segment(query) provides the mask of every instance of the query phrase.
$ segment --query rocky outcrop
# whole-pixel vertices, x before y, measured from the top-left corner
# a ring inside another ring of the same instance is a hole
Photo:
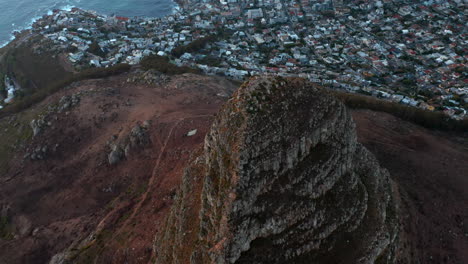
[[[70,111],[74,107],[75,107],[80,103],[80,99],[83,93],[78,93],[68,96],[64,96],[54,105],[50,105],[45,113],[32,120],[30,123],[30,126],[33,132],[33,136],[35,137],[42,133],[46,128],[52,126],[52,117],[58,113]]]
[[[57,112],[60,113],[65,112],[78,105],[80,101],[80,98],[81,94],[73,94],[70,96],[63,96],[60,100],[57,107]]]
[[[40,117],[42,118],[35,119],[30,122],[30,125],[33,132],[33,135],[34,137],[38,135],[42,132],[43,129],[47,124],[44,118],[45,117]]]
[[[117,137],[113,137],[107,144],[110,149],[108,156],[108,161],[110,165],[114,165],[120,162],[122,159],[127,158],[131,155],[132,151],[140,150],[150,144],[150,138],[147,130],[151,127],[151,122],[147,120],[142,123],[144,124],[136,124],[132,129],[128,135],[119,140]]]
[[[164,229],[156,238],[154,248],[157,263],[369,263],[394,263],[398,241],[397,206],[388,172],[380,167],[374,156],[356,141],[355,126],[346,107],[325,91],[301,79],[286,79],[278,77],[257,77],[244,84],[232,97],[217,116],[210,132],[206,137],[204,148],[185,171],[182,184]]]
[[[145,71],[137,71],[131,76],[127,79],[127,82],[132,83],[138,83],[152,85],[162,85],[167,83],[170,81],[170,77],[162,73],[155,70],[149,70]]]

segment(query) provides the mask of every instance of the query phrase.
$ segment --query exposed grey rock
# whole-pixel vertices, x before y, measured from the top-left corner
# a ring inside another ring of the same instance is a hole
[[[138,124],[131,130],[130,136],[129,134],[129,139],[132,147],[144,146],[148,144],[150,140],[145,128],[144,128]]]
[[[17,230],[17,234],[21,237],[31,234],[32,230],[32,223],[26,216],[22,215],[15,217],[15,226]]]
[[[46,123],[43,117],[41,118],[35,119],[30,122],[30,125],[33,131],[33,135],[34,137],[38,135],[42,132],[43,128],[44,127]]]
[[[166,232],[158,238],[155,245],[156,263],[217,263],[395,263],[395,254],[398,243],[398,216],[394,193],[388,172],[380,167],[373,155],[357,142],[354,122],[345,106],[325,91],[301,79],[288,79],[269,77],[253,78],[238,90],[217,116],[210,131],[206,137],[203,154],[191,163],[184,175],[183,183],[167,221]],[[184,234],[193,231],[198,233],[190,241]],[[201,208],[195,218],[189,208]],[[197,185],[202,185],[202,193],[196,193]]]
[[[151,85],[155,84],[159,85],[164,84],[169,82],[170,78],[170,77],[162,73],[155,70],[149,70],[144,72],[138,71],[131,76],[127,79],[127,82],[138,83],[148,84]]]
[[[124,157],[124,153],[121,147],[117,145],[113,145],[112,149],[108,156],[108,161],[110,165],[114,165],[121,161]]]
[[[147,129],[149,129],[151,125],[151,120],[147,120],[143,122],[142,127],[142,128]]]
[[[42,145],[44,146],[38,146],[33,149],[32,152],[27,155],[25,155],[25,157],[29,157],[32,160],[43,160],[47,158],[49,153],[49,149],[47,145]]]
[[[60,100],[58,105],[57,110],[59,113],[68,111],[69,110],[73,107],[79,104],[80,100],[80,95],[78,94],[74,94],[70,96],[69,95],[63,96]]]
[[[68,255],[65,253],[59,253],[55,255],[54,255],[49,262],[49,264],[63,264],[68,263],[67,259]]]
[[[117,137],[113,136],[106,144],[111,147],[111,151],[108,156],[108,160],[111,165],[115,164],[119,162],[124,158],[128,158],[133,150],[140,150],[145,147],[150,143],[149,135],[147,131],[149,126],[141,126],[138,124],[134,127],[133,127],[128,136],[122,137],[121,140],[117,140]]]

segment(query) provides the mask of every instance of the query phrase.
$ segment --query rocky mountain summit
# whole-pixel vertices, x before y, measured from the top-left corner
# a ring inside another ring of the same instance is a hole
[[[354,122],[346,107],[326,91],[301,79],[274,77],[255,77],[243,85],[224,106],[215,119],[210,132],[206,136],[203,150],[199,150],[184,173],[182,186],[179,191],[165,225],[155,239],[154,252],[156,263],[377,263],[395,263],[399,243],[398,208],[396,193],[387,171],[380,167],[373,155],[357,142]]]

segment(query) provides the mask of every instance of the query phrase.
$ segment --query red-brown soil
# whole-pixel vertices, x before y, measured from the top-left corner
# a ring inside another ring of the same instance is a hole
[[[468,263],[468,142],[467,137],[431,131],[407,122],[388,114],[369,111],[359,110],[352,113],[357,124],[358,140],[376,155],[381,165],[389,170],[392,178],[398,184],[402,200],[401,217],[401,223],[403,230],[402,238],[405,242],[401,250],[407,252],[400,263]]]
[[[102,80],[84,81],[54,95],[33,109],[38,111],[48,105],[56,103],[63,95],[75,94],[80,91],[87,91],[79,105],[67,113],[51,114],[52,126],[32,140],[29,149],[45,145],[52,146],[59,144],[57,152],[49,155],[44,161],[23,160],[24,150],[15,157],[8,173],[0,178],[0,205],[7,209],[10,220],[14,225],[15,239],[0,240],[0,263],[46,263],[55,254],[63,251],[70,247],[75,249],[76,260],[87,264],[93,258],[99,263],[112,261],[122,264],[126,259],[133,263],[144,263],[150,258],[152,242],[159,222],[168,209],[186,162],[194,148],[201,145],[215,113],[236,87],[231,83],[219,78],[190,75],[173,76],[170,82],[163,85],[147,85],[127,83],[127,77],[123,76]],[[105,143],[115,135],[121,139],[138,123],[142,123],[147,120],[151,121],[149,132],[151,144],[139,150],[134,150],[129,158],[111,167],[107,161],[108,147]],[[187,133],[194,129],[199,130],[195,136],[187,137]],[[88,237],[95,236],[84,243],[76,243]]]
[[[67,113],[52,114],[52,126],[30,141],[30,150],[38,146],[59,144],[57,151],[41,162],[22,158],[27,150],[21,150],[12,160],[9,172],[0,176],[0,210],[7,211],[14,228],[14,239],[0,239],[0,263],[47,263],[53,255],[71,249],[69,256],[79,263],[149,263],[154,237],[170,209],[175,192],[181,181],[182,173],[192,153],[202,146],[205,135],[211,125],[212,118],[236,86],[220,78],[191,75],[174,76],[168,84],[150,85],[127,83],[127,74],[103,80],[83,81],[54,95],[28,111],[40,111],[50,104],[54,104],[63,96],[88,91],[81,99],[80,104]],[[405,258],[401,263],[468,263],[468,225],[468,142],[458,137],[427,130],[387,114],[368,111],[353,111],[360,141],[377,156],[382,166],[387,168],[400,189],[403,203],[402,221]],[[152,121],[148,131],[151,141],[149,145],[133,152],[129,158],[111,166],[107,161],[109,149],[106,143],[115,135],[119,138],[125,137],[134,126],[147,120]],[[187,133],[194,129],[198,130],[196,135],[188,138]]]

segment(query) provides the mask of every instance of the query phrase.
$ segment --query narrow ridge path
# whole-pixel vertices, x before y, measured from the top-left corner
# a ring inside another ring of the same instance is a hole
[[[163,156],[166,151],[166,148],[170,139],[173,135],[174,130],[178,127],[180,123],[188,119],[193,119],[207,117],[211,117],[211,115],[195,115],[197,116],[192,116],[184,118],[179,119],[172,127],[167,136],[163,144],[154,168],[153,167],[152,175],[148,182],[148,187],[144,194],[141,197],[139,202],[134,208],[132,213],[126,220],[122,226],[122,230],[129,225],[128,224],[132,218],[134,218],[141,208],[147,199],[149,194],[152,190],[151,187],[153,187],[157,177],[157,171],[160,165]]]

